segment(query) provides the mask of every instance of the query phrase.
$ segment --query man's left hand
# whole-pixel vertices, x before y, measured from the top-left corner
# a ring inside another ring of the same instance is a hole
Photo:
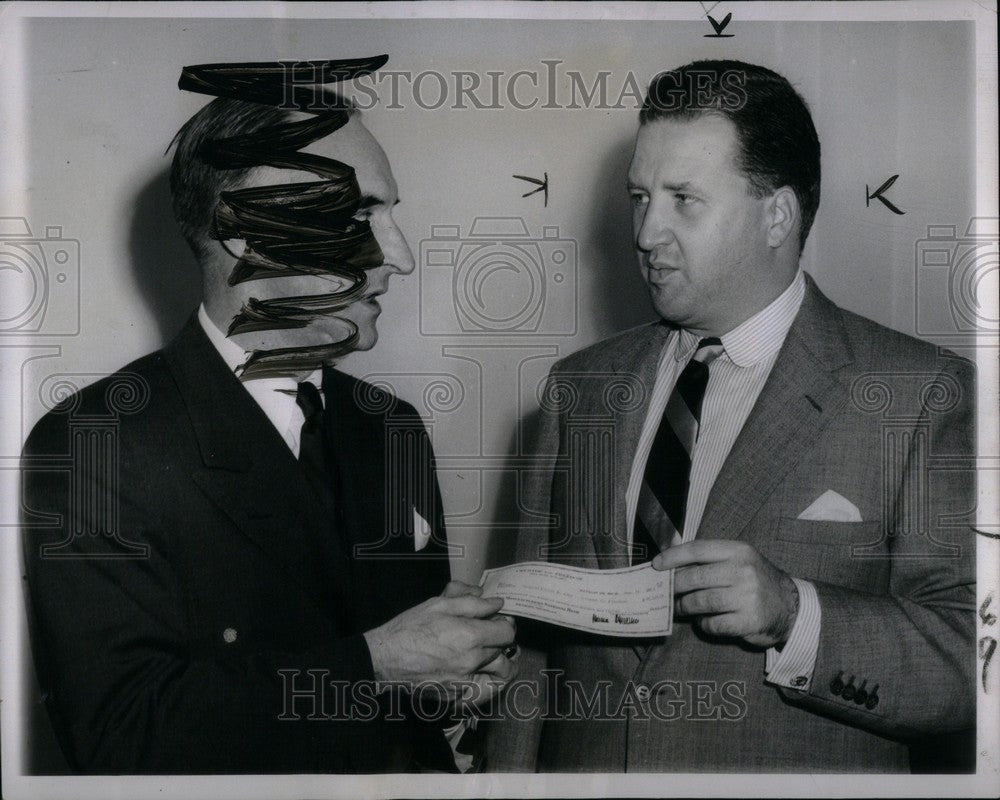
[[[700,630],[712,635],[737,638],[757,647],[779,647],[787,640],[798,612],[798,592],[792,579],[744,542],[728,540],[698,540],[668,548],[653,559],[652,566],[658,570],[674,569],[675,614],[693,617]]]

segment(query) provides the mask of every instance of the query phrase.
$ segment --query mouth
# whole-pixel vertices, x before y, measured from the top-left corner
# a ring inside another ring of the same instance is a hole
[[[360,299],[360,302],[367,304],[374,308],[381,308],[377,298],[384,294],[386,290],[384,289],[370,291]]]
[[[657,283],[667,279],[673,273],[677,272],[678,268],[674,266],[661,263],[652,263],[648,261],[646,262],[647,278],[650,282]]]

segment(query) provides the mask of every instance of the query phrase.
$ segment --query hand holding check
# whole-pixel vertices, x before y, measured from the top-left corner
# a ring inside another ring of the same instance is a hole
[[[486,700],[515,675],[517,669],[503,651],[514,642],[515,627],[512,619],[497,613],[504,604],[501,598],[481,598],[479,587],[452,581],[445,588],[442,594],[400,614],[379,627],[365,633],[376,679],[384,681],[403,681],[416,685],[432,682],[440,684],[450,699],[456,699],[458,688],[474,683],[479,687],[478,701]]]
[[[772,564],[749,545],[743,542],[727,540],[698,540],[668,548],[653,559],[652,566],[658,571],[674,569],[675,610],[678,615],[693,617],[700,630],[712,635],[739,638],[754,646],[766,647],[779,646],[787,640],[798,612],[798,592],[791,578]]]

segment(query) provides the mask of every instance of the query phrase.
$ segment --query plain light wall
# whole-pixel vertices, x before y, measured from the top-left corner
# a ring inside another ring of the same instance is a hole
[[[271,21],[52,19],[29,22],[27,40],[29,221],[38,236],[50,225],[80,243],[80,334],[38,340],[60,346],[59,354],[26,362],[22,368],[23,436],[43,412],[38,389],[54,373],[73,373],[86,383],[165,343],[199,302],[197,269],[171,217],[165,151],[178,127],[211,98],[176,89],[182,65],[210,62],[391,55],[387,69],[442,73],[533,70],[545,75],[543,60],[561,60],[557,99],[570,100],[569,69],[581,73],[589,87],[603,69],[615,98],[632,70],[643,88],[655,73],[697,58],[734,58],[762,64],[787,76],[810,105],[823,147],[823,196],[802,263],[835,302],[901,331],[946,334],[948,320],[917,324],[948,301],[943,288],[927,289],[914,250],[931,225],[966,225],[972,214],[975,187],[972,25],[968,23],[741,23],[733,39],[705,39],[703,22],[526,22],[493,20]],[[435,442],[451,539],[467,549],[452,565],[456,577],[476,581],[484,564],[509,553],[515,493],[506,458],[521,446],[515,422],[536,408],[536,388],[553,360],[618,331],[654,318],[632,256],[625,179],[637,118],[636,108],[454,109],[454,82],[447,105],[433,112],[416,106],[409,91],[401,92],[403,109],[388,109],[388,85],[378,86],[381,102],[363,117],[390,157],[403,201],[395,214],[419,262],[413,275],[393,278],[379,325],[382,339],[375,350],[345,359],[343,369],[387,384],[426,415]],[[532,236],[548,226],[577,248],[577,279],[549,285],[546,302],[561,302],[570,286],[578,311],[545,319],[573,335],[427,336],[454,314],[455,298],[420,256],[435,226],[459,226],[464,238],[476,217],[522,217]],[[866,207],[865,186],[873,189],[894,173],[901,177],[887,194],[907,214],[895,216],[877,201]],[[548,208],[539,195],[521,199],[531,187],[510,176],[544,174],[551,180]],[[54,287],[48,326],[73,307]],[[436,100],[436,84],[428,79],[424,98]]]

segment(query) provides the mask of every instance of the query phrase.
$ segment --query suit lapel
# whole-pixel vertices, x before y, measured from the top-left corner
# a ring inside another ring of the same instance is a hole
[[[336,600],[350,592],[344,565],[329,562],[320,557],[318,541],[329,532],[329,521],[323,519],[319,501],[283,439],[211,345],[194,317],[164,353],[186,406],[204,466],[191,476],[207,497],[227,515],[234,525],[288,574],[289,580],[326,611],[339,606]],[[331,576],[326,566],[338,573]]]
[[[641,388],[643,400],[635,409],[615,412],[614,447],[613,525],[611,531],[598,531],[594,539],[600,567],[609,569],[629,566],[629,555],[627,543],[627,505],[626,496],[633,461],[655,383],[661,353],[671,329],[663,324],[652,324],[638,329],[629,340],[628,347],[618,351],[611,363],[612,374],[630,381],[634,379]],[[594,411],[607,415],[607,393],[602,388],[601,397],[593,397],[592,402],[601,405]]]
[[[352,553],[352,559],[369,552],[384,542],[386,530],[385,463],[385,433],[384,416],[376,413],[367,413],[358,405],[364,398],[354,396],[354,386],[363,386],[335,369],[327,368],[324,372],[323,384],[327,402],[327,434],[339,475],[337,501],[345,523],[343,535],[348,538]]]
[[[839,310],[819,292],[812,279],[807,276],[807,288],[803,303],[767,380],[712,488],[697,538],[737,538],[764,501],[848,400],[848,393],[832,374],[853,359]]]

